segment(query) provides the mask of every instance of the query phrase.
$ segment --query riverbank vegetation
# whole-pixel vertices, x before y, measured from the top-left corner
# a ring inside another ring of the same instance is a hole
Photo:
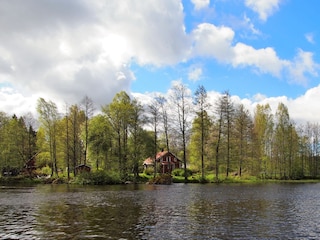
[[[235,103],[228,91],[222,93],[213,104],[209,102],[205,88],[201,85],[193,96],[186,86],[177,82],[170,90],[172,96],[166,99],[159,95],[149,99],[145,105],[123,91],[116,94],[112,102],[96,110],[92,101],[87,95],[80,104],[66,105],[64,110],[59,110],[56,103],[40,98],[37,107],[38,116],[36,120],[32,115],[18,116],[10,116],[0,111],[0,158],[1,182],[12,181],[56,182],[86,184],[110,184],[134,182],[146,182],[163,181],[153,169],[144,169],[143,162],[146,158],[155,156],[158,151],[165,149],[173,153],[182,160],[183,168],[174,170],[171,175],[173,182],[235,182],[275,180],[319,179],[320,127],[318,123],[297,124],[291,120],[286,104],[281,103],[273,110],[269,104],[257,105],[252,113],[244,105]]]

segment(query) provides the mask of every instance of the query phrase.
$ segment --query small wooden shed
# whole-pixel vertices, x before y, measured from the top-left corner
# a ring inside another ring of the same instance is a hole
[[[90,172],[91,171],[91,167],[87,165],[83,164],[81,164],[75,167],[75,169],[77,174],[86,172]]]

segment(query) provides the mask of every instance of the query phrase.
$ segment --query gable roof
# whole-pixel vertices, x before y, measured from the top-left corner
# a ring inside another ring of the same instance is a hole
[[[179,163],[179,161],[182,161],[172,153],[168,151],[160,151],[162,152],[158,152],[156,156],[156,159],[155,160],[158,161],[163,157],[167,155],[171,155],[175,157]],[[143,163],[145,165],[152,165],[154,163],[154,157],[150,157],[146,159],[145,159]]]

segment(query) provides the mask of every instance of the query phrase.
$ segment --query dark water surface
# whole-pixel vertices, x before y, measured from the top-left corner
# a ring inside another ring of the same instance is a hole
[[[275,184],[233,184],[221,185],[209,184],[205,185],[195,184],[152,185],[92,186],[40,185],[32,187],[10,186],[0,186],[0,239],[147,239],[296,239],[320,239],[320,184]]]

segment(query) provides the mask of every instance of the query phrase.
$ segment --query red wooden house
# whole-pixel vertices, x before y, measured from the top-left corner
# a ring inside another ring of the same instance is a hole
[[[150,167],[154,168],[154,164],[156,161],[156,164],[157,172],[162,173],[171,173],[174,169],[183,167],[182,166],[182,161],[175,156],[175,155],[168,151],[161,151],[160,153],[159,151],[155,157],[150,157],[145,160],[144,160],[143,164],[145,169]]]

